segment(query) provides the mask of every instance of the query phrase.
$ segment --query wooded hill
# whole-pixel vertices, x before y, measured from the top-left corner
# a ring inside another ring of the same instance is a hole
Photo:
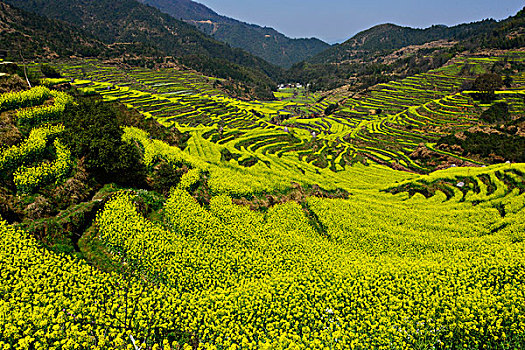
[[[4,51],[4,55],[10,56],[15,59],[20,59],[20,54],[26,57],[42,56],[51,58],[55,57],[75,55],[90,57],[110,55],[110,50],[108,46],[86,33],[73,26],[61,21],[53,20],[30,13],[13,7],[0,1],[0,48]]]
[[[176,19],[156,9],[133,0],[102,0],[94,2],[86,2],[78,0],[8,0],[7,3],[38,15],[69,23],[65,32],[71,31],[72,25],[103,43],[108,47],[121,47],[127,53],[135,53],[142,56],[156,56],[162,63],[166,56],[173,58],[178,63],[200,71],[204,74],[224,78],[230,78],[245,84],[258,93],[259,97],[271,97],[271,90],[275,85],[275,80],[280,78],[282,72],[281,68],[272,65],[261,59],[241,50],[220,42],[201,32],[191,25]],[[46,27],[44,26],[37,37],[42,40],[31,39],[36,43],[47,46]],[[47,30],[51,37],[62,31],[57,26],[59,22],[54,21],[55,27]],[[6,42],[6,47],[10,48],[17,47],[16,42]],[[75,40],[62,40],[64,46],[71,44]]]
[[[424,29],[418,29],[390,24],[379,25],[359,33],[350,39],[323,52],[310,59],[295,65],[289,71],[289,77],[306,84],[311,83],[313,90],[329,90],[345,85],[352,85],[361,88],[427,71],[441,66],[458,53],[467,51],[474,52],[486,49],[511,49],[524,47],[525,22],[522,9],[518,14],[500,22],[490,19],[449,27],[442,25],[437,25]]]
[[[233,47],[241,48],[273,64],[287,68],[298,62],[305,60],[329,48],[330,45],[316,38],[293,39],[286,36],[272,28],[249,24],[235,19],[220,15],[204,5],[190,0],[139,0],[144,3],[159,9],[163,12],[194,25],[202,31],[218,40],[228,43]]]
[[[399,49],[411,45],[419,45],[433,41],[440,40],[460,40],[468,38],[480,33],[488,32],[496,26],[497,22],[493,20],[485,20],[483,21],[449,27],[442,25],[435,25],[425,29],[419,29],[408,27],[404,27],[389,23],[378,25],[357,34],[353,37],[345,42],[330,49],[308,60],[308,62],[315,63],[340,63],[349,60],[360,58],[366,59],[367,56]]]

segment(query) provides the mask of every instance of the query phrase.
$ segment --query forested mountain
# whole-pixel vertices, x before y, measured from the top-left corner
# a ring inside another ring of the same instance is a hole
[[[227,20],[236,21],[223,16],[222,16],[203,4],[190,0],[138,0],[141,2],[157,8],[163,12],[169,14],[178,19],[200,21],[210,20],[215,22],[221,20]]]
[[[19,59],[21,54],[25,57],[30,58],[39,56],[51,58],[61,56],[69,56],[74,55],[88,57],[97,57],[110,55],[111,51],[107,45],[87,34],[75,27],[64,22],[48,19],[13,7],[0,1],[0,47],[8,57]]]
[[[139,44],[157,51],[163,56],[175,58],[178,62],[200,71],[205,74],[212,75],[222,78],[231,78],[243,82],[257,85],[259,90],[268,90],[275,85],[273,79],[279,78],[281,74],[281,69],[240,49],[232,48],[228,45],[220,42],[201,32],[191,25],[176,19],[156,9],[133,0],[103,0],[93,1],[71,0],[6,0],[12,5],[37,14],[67,22],[82,29],[89,34],[99,39],[107,45],[118,46],[130,45],[135,46]]]
[[[312,63],[338,63],[361,57],[366,57],[381,52],[381,53],[402,48],[411,45],[419,45],[438,40],[461,40],[469,38],[477,34],[491,31],[498,23],[493,20],[485,20],[483,21],[449,27],[442,25],[435,25],[425,29],[420,29],[404,27],[389,23],[378,25],[357,34],[353,37],[345,42],[321,53],[308,61]]]
[[[509,49],[521,48],[525,47],[525,7],[515,15],[498,23],[494,30],[488,31],[484,31],[463,41],[462,45],[469,49],[482,48]]]
[[[313,90],[325,90],[334,89],[344,85],[350,85],[358,89],[438,68],[444,64],[457,54],[466,50],[474,52],[486,49],[508,49],[524,47],[525,43],[524,10],[503,21],[487,20],[449,27],[437,25],[424,29],[418,29],[388,24],[379,25],[359,33],[347,41],[331,48],[310,59],[295,65],[288,72],[288,77],[305,84],[310,83]]]
[[[150,5],[176,18],[181,19],[196,26],[205,33],[210,35],[219,40],[227,43],[234,47],[241,48],[274,64],[284,67],[289,67],[293,64],[299,62],[315,55],[330,47],[330,45],[316,38],[304,39],[291,39],[272,28],[249,24],[218,14],[209,8],[203,5],[190,0],[139,0]]]

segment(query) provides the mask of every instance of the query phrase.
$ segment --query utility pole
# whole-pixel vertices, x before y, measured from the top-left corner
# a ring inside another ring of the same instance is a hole
[[[27,73],[25,61],[24,56],[23,58],[21,47],[20,48],[19,53],[22,60],[23,65],[24,69],[24,73],[26,81],[30,89],[31,88],[32,88],[31,84],[28,78]]]

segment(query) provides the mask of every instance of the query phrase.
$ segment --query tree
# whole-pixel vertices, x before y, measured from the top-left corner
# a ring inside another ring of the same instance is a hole
[[[508,75],[506,75],[503,81],[504,85],[508,88],[510,88],[511,87],[513,82],[513,78]]]
[[[325,109],[324,114],[327,116],[332,114],[338,107],[338,103],[333,103],[335,104],[331,104]]]
[[[171,188],[179,184],[182,175],[186,173],[188,169],[185,165],[179,164],[168,163],[163,161],[154,169],[153,175],[151,179],[151,185],[154,190],[168,197]]]
[[[61,74],[53,67],[47,64],[42,64],[40,67],[40,69],[43,75],[48,78],[61,78]]]
[[[117,111],[110,106],[95,98],[84,98],[79,100],[77,104],[67,107],[62,121],[66,129],[65,139],[72,151],[73,155],[79,158],[84,158],[84,163],[88,172],[92,174],[98,183],[102,184],[114,182],[124,185],[132,185],[140,187],[145,183],[146,170],[141,161],[141,156],[138,148],[122,141],[123,132],[117,121]]]
[[[493,100],[495,96],[494,95],[494,91],[502,87],[503,83],[501,76],[495,73],[486,73],[478,76],[475,80],[473,86],[474,90],[478,91],[477,95],[479,99],[480,99],[484,102],[489,102]]]

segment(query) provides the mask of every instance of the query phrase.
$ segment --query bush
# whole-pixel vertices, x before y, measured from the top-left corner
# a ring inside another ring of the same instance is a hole
[[[53,67],[48,65],[49,64],[42,64],[40,67],[40,69],[43,75],[48,78],[61,78],[61,74]]]
[[[162,161],[156,168],[153,174],[152,181],[151,185],[154,190],[166,196],[170,194],[170,189],[178,185],[180,181],[182,176],[189,170],[185,165],[179,167],[169,163]]]
[[[482,113],[480,118],[484,121],[488,123],[493,124],[497,122],[505,122],[510,121],[511,116],[509,112],[509,108],[507,103],[503,102],[500,102],[493,105],[487,110]]]
[[[338,108],[338,104],[336,102],[335,104],[331,104],[325,109],[324,113],[326,116],[330,115]]]
[[[65,140],[69,146],[74,156],[78,158],[84,158],[84,164],[88,172],[93,175],[96,181],[101,184],[112,183],[140,187],[144,185],[146,170],[141,161],[140,151],[136,147],[122,141],[123,132],[117,121],[116,111],[110,106],[95,98],[80,99],[77,104],[68,106],[63,115],[63,122],[66,128]]]
[[[503,80],[503,84],[504,82],[505,87],[510,88],[512,87],[513,82],[513,78],[508,75],[507,74]]]
[[[441,138],[437,144],[459,145],[464,151],[462,155],[465,156],[478,155],[484,158],[493,158],[496,156],[512,162],[525,162],[525,154],[523,151],[525,148],[525,138],[513,135],[499,134],[493,134],[481,132],[469,133],[471,132],[464,132],[465,139],[459,139],[453,135],[449,135]]]

